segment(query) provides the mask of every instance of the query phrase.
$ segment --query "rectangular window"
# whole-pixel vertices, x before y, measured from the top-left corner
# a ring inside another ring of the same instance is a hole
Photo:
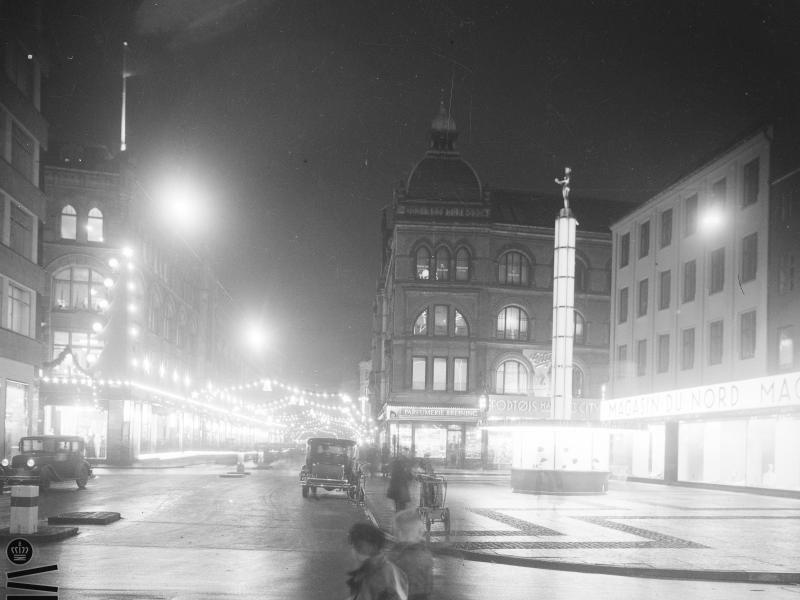
[[[709,346],[708,365],[716,365],[722,363],[723,349],[723,321],[715,321],[710,324],[709,329]]]
[[[713,294],[719,292],[723,289],[724,285],[725,251],[725,247],[719,248],[711,252],[710,263],[710,271],[709,294]]]
[[[8,298],[7,321],[9,329],[24,336],[32,337],[31,330],[32,292],[9,282],[8,289]]]
[[[683,288],[683,303],[695,300],[696,288],[696,260],[692,260],[685,263],[683,271],[684,275]]]
[[[755,356],[756,336],[756,311],[750,311],[741,314],[740,321],[740,359],[748,359]]]
[[[641,317],[647,314],[649,298],[648,299],[649,291],[649,279],[644,279],[639,282],[638,297],[638,303],[637,316]]]
[[[684,203],[684,232],[686,236],[692,235],[696,232],[697,226],[698,196],[695,194],[686,199]]]
[[[448,335],[448,306],[444,305],[436,305],[434,308],[434,335],[440,336],[444,336]]]
[[[682,331],[682,345],[681,368],[683,370],[688,370],[694,368],[695,356],[695,328],[690,328]]]
[[[433,360],[433,391],[445,391],[447,388],[447,358],[435,357]]]
[[[660,272],[659,293],[659,309],[662,310],[669,308],[671,297],[671,270],[667,270]]]
[[[9,245],[14,251],[28,259],[33,261],[33,217],[14,202],[11,202],[10,216]]]
[[[64,349],[69,346],[79,365],[90,366],[96,362],[104,348],[104,342],[97,334],[78,331],[53,331],[53,359],[57,358]],[[60,373],[65,374],[79,373],[74,362],[62,362],[55,370]]]
[[[758,198],[759,184],[759,159],[755,158],[744,166],[743,175],[743,206],[748,206],[757,202]]]
[[[620,236],[619,261],[619,267],[622,268],[629,264],[630,250],[630,233],[626,233]]]
[[[621,289],[619,295],[619,308],[618,319],[619,323],[623,323],[627,322],[629,309],[628,308],[628,298],[629,294],[627,286],[626,288]]]
[[[778,362],[781,369],[793,368],[794,364],[794,326],[785,326],[778,329],[778,342],[779,346],[778,351]]]
[[[33,182],[34,162],[33,158],[34,154],[34,143],[32,138],[27,134],[15,123],[13,123],[12,130],[12,166],[30,181]]]
[[[468,384],[468,358],[454,358],[453,363],[453,389],[457,392],[466,392]]]
[[[669,371],[669,365],[670,359],[669,355],[670,349],[670,338],[669,334],[663,334],[658,336],[658,345],[657,368],[658,373],[664,373]]]
[[[647,358],[647,339],[637,341],[637,349],[636,364],[637,376],[643,376],[646,374]]]
[[[727,195],[727,188],[726,179],[723,178],[712,184],[711,195],[711,204],[714,204],[722,208],[725,204]]]
[[[661,213],[660,228],[660,247],[663,248],[668,246],[671,244],[673,224],[673,209],[667,209]]]
[[[794,290],[795,286],[795,255],[789,252],[782,255],[779,262],[778,277],[778,292],[782,294]]]
[[[752,233],[742,239],[741,281],[746,282],[755,280],[757,272],[757,233]]]
[[[628,354],[627,351],[627,345],[619,345],[617,351],[617,378],[620,379],[625,377],[627,369]]]
[[[639,258],[645,257],[649,254],[650,244],[650,221],[641,224],[639,232]]]
[[[426,357],[412,357],[412,390],[425,390],[426,386]]]

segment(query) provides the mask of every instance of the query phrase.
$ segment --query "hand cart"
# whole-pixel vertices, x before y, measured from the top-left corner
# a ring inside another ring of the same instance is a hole
[[[450,535],[450,511],[445,506],[447,490],[447,481],[445,477],[433,474],[419,474],[418,478],[420,485],[420,498],[418,510],[421,519],[424,523],[427,532],[430,532],[432,523],[439,522],[443,523],[446,535]]]

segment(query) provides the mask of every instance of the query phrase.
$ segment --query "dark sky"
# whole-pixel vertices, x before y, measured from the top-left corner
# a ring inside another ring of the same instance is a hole
[[[116,148],[119,133],[121,42],[130,42],[128,146],[153,182],[170,169],[194,176],[208,192],[213,222],[201,245],[213,254],[219,276],[247,312],[261,313],[274,335],[270,369],[298,384],[330,389],[356,377],[358,360],[368,358],[372,306],[380,255],[379,233],[381,209],[392,200],[392,189],[424,154],[429,123],[443,97],[461,132],[458,149],[491,187],[553,191],[565,164],[574,168],[572,191],[595,197],[641,202],[778,108],[800,105],[800,18],[791,2],[546,2],[342,1],[170,0],[72,2],[51,0],[46,16],[54,39],[45,113],[51,121],[51,139],[90,139]]]

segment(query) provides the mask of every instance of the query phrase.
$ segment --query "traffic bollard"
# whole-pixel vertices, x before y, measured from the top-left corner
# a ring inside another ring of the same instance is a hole
[[[10,523],[9,532],[12,534],[35,534],[38,530],[38,513],[39,487],[34,485],[15,485],[11,487],[10,512]]]

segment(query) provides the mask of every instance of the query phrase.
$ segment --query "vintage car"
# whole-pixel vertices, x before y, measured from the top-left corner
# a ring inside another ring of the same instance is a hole
[[[92,476],[92,470],[85,458],[85,443],[83,438],[76,436],[45,435],[24,437],[19,441],[19,453],[9,459],[5,457],[0,464],[2,468],[0,479],[6,485],[30,484],[38,486],[42,489],[47,489],[52,482],[75,481],[80,489],[84,489],[88,481]]]
[[[358,456],[358,448],[356,442],[351,440],[334,438],[309,438],[306,445],[306,459],[300,473],[300,481],[303,498],[308,497],[310,491],[316,497],[318,486],[328,491],[339,490],[344,491],[350,499],[360,502],[364,500],[363,476],[357,460]]]

